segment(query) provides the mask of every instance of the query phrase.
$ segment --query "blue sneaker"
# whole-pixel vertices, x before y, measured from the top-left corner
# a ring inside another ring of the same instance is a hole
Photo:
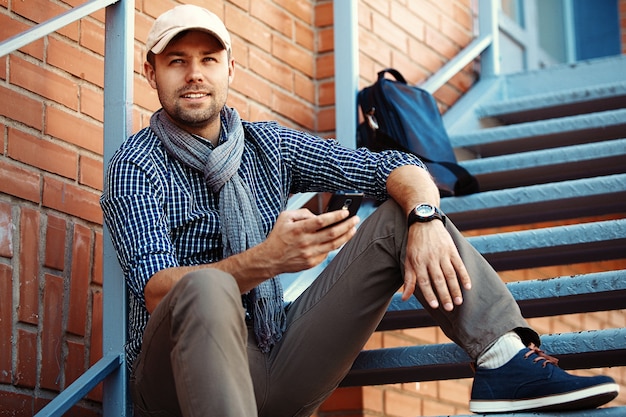
[[[473,384],[469,409],[475,413],[498,413],[519,411],[544,410],[559,411],[595,408],[612,400],[618,395],[619,387],[612,378],[605,376],[584,377],[571,375],[555,365],[559,361],[545,354],[537,348],[531,345],[532,347],[523,349],[506,364],[496,369],[477,368]]]

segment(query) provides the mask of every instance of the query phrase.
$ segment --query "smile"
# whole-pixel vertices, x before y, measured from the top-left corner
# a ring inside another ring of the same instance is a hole
[[[201,98],[206,96],[209,94],[203,93],[187,93],[189,94],[185,94],[181,97],[186,98],[194,99],[197,98]]]

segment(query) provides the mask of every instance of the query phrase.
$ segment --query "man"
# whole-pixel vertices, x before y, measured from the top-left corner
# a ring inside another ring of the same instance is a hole
[[[153,114],[149,127],[130,137],[112,158],[101,203],[130,292],[130,334],[127,351],[133,397],[138,415],[211,416],[308,416],[337,387],[381,319],[393,294],[402,287],[404,300],[415,294],[448,336],[478,362],[470,408],[478,412],[599,407],[616,396],[618,387],[609,377],[573,377],[556,367],[538,350],[539,338],[528,326],[497,274],[438,210],[439,192],[419,159],[393,150],[379,153],[342,148],[336,141],[326,140],[273,123],[241,121],[236,111],[224,105],[235,73],[230,36],[220,19],[203,8],[188,5],[176,7],[157,18],[148,36],[145,74],[151,86],[157,90],[162,109]],[[359,219],[342,210],[316,215],[305,209],[285,211],[288,196],[294,192],[358,189],[379,200],[387,200],[356,230]],[[332,250],[342,247],[330,264],[297,300],[285,308],[278,274],[305,270],[322,262]]]

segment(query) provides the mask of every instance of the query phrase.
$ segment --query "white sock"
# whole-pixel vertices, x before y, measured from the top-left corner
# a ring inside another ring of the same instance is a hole
[[[482,368],[493,369],[501,367],[509,361],[522,349],[526,347],[516,332],[508,332],[496,340],[496,342],[477,358],[477,366]]]

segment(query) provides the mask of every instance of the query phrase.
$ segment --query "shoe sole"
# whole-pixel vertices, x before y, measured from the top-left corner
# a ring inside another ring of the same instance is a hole
[[[619,386],[614,383],[607,383],[575,391],[555,395],[532,399],[510,400],[471,400],[469,406],[471,412],[478,413],[497,413],[519,411],[560,411],[589,409],[598,407],[608,402],[617,397],[619,390]]]

